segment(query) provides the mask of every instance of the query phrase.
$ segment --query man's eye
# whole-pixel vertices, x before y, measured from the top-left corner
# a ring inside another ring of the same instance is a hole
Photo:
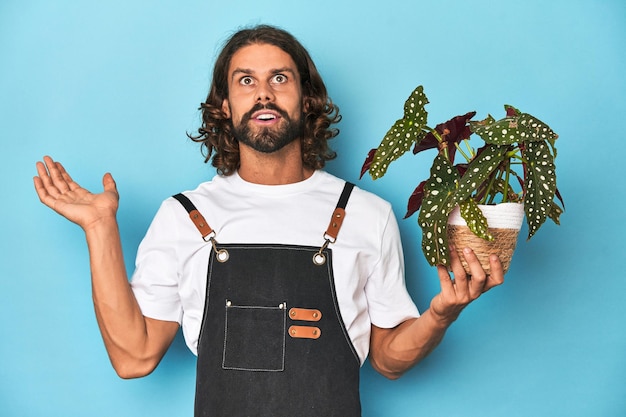
[[[272,78],[272,82],[277,84],[281,84],[286,82],[287,81],[287,77],[282,74],[277,74]]]
[[[251,77],[245,76],[247,77],[242,77],[240,80],[240,84],[245,85],[249,85],[253,84],[253,79]]]

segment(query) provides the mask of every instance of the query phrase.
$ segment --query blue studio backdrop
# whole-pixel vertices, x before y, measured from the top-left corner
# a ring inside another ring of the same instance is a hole
[[[119,380],[110,365],[93,314],[87,251],[82,231],[39,203],[32,184],[36,162],[46,153],[63,162],[76,180],[88,189],[100,191],[102,174],[110,170],[118,184],[122,202],[118,215],[128,271],[132,272],[137,247],[162,199],[211,178],[215,173],[186,135],[199,127],[198,104],[206,98],[213,61],[222,42],[238,27],[260,23],[276,24],[292,32],[309,49],[343,117],[340,136],[331,143],[339,155],[327,169],[390,201],[399,219],[403,218],[408,197],[429,168],[426,157],[404,156],[382,180],[358,179],[362,161],[402,112],[403,102],[419,83],[425,86],[431,125],[475,109],[478,118],[503,116],[503,104],[511,104],[544,120],[558,133],[557,182],[567,205],[559,227],[549,222],[527,243],[523,231],[506,282],[466,309],[437,350],[398,381],[389,381],[364,365],[361,384],[364,416],[626,416],[626,285],[622,215],[625,198],[622,166],[624,145],[621,124],[626,113],[626,3],[620,0],[529,0],[524,2],[387,0],[292,2],[227,1],[88,1],[3,0],[0,4],[0,139],[2,144],[0,226],[0,416],[76,416],[192,416],[195,361],[179,335],[155,373],[137,380]],[[428,266],[422,256],[416,216],[400,222],[407,267],[407,286],[421,311],[439,289],[435,269]]]

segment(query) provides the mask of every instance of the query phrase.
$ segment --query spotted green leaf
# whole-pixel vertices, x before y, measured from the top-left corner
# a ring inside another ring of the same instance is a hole
[[[524,200],[524,208],[529,229],[528,240],[532,237],[552,212],[552,206],[556,190],[556,178],[554,158],[547,143],[544,140],[539,142],[529,142],[524,152],[524,157],[527,162],[527,169],[528,173],[525,185],[526,192]]]
[[[514,144],[514,143],[549,140],[552,144],[559,136],[547,125],[532,115],[522,112],[510,105],[505,105],[507,116],[497,121],[491,116],[482,121],[469,123],[472,131],[480,136],[486,143],[502,145]]]
[[[472,160],[463,176],[460,180],[458,185],[458,189],[455,194],[452,202],[455,206],[468,199],[485,180],[492,174],[505,158],[508,150],[508,146],[502,145],[489,145]]]
[[[519,117],[518,124],[523,131],[524,134],[523,141],[547,141],[554,146],[554,141],[559,137],[549,126],[530,114],[522,113]]]
[[[386,134],[380,144],[375,153],[371,164],[369,167],[369,172],[372,178],[375,179],[382,177],[386,172],[390,163],[397,159],[409,150],[414,143],[419,143],[427,133],[423,129],[427,121],[427,113],[424,106],[429,102],[423,91],[423,86],[418,86],[405,102],[403,118],[396,121]]]
[[[418,220],[419,225],[422,229],[422,250],[429,264],[433,266],[439,264],[448,265],[447,220],[449,214],[455,206],[449,202],[454,194],[459,176],[458,172],[445,157],[439,154],[435,159],[430,171],[430,177],[424,185],[424,196]]]
[[[553,201],[549,212],[548,217],[553,220],[555,224],[560,225],[560,216],[563,212],[563,209],[557,204]]]
[[[459,204],[460,212],[461,216],[465,221],[469,229],[477,236],[485,240],[492,241],[494,240],[493,236],[489,233],[487,220],[478,206],[474,199],[469,199]]]
[[[517,118],[511,117],[506,117],[506,118],[496,121],[492,118],[477,122],[471,122],[470,125],[473,132],[477,134],[487,143],[491,144],[506,145],[514,143],[519,140],[521,131],[518,128]]]

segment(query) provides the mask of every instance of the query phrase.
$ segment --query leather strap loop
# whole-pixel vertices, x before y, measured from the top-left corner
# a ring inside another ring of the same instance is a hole
[[[314,309],[294,308],[290,308],[289,315],[290,319],[295,320],[316,322],[320,320],[322,316],[321,311]]]
[[[295,326],[290,326],[288,331],[289,335],[293,338],[314,339],[318,339],[321,335],[321,331],[318,327],[304,326],[297,326],[293,325]]]
[[[203,240],[208,240],[205,238],[215,232],[213,230],[202,215],[197,209],[193,203],[184,194],[180,193],[172,196],[181,203],[188,213],[190,218],[202,236]]]
[[[324,236],[330,237],[332,243],[336,240],[344,219],[345,217],[345,208],[351,193],[354,187],[354,184],[346,182],[343,190],[336,207],[333,213],[328,227],[326,231]]]
[[[198,210],[194,210],[189,213],[190,218],[203,237],[203,240],[207,236],[214,232],[213,230]]]
[[[345,215],[345,210],[342,208],[336,208],[333,213],[330,223],[326,231],[326,235],[331,237],[334,241],[336,239],[340,228],[343,222]]]

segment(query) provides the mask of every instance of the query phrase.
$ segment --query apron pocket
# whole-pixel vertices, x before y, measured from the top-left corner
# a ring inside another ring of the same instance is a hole
[[[276,307],[252,306],[236,306],[227,300],[226,309],[223,361],[222,365],[223,369],[258,371],[284,371],[285,358],[286,307],[284,303]]]

